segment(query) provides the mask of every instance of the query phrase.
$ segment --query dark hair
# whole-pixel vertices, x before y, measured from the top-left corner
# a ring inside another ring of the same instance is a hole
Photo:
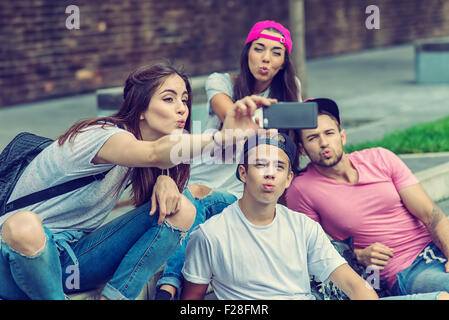
[[[59,146],[68,141],[73,142],[76,135],[92,125],[112,126],[116,125],[132,133],[138,140],[142,140],[139,124],[140,115],[147,109],[153,95],[159,86],[163,84],[168,77],[175,74],[179,76],[184,80],[188,94],[188,99],[187,104],[189,111],[189,115],[186,121],[185,129],[190,132],[191,122],[192,92],[190,83],[186,75],[168,63],[162,63],[153,65],[141,67],[130,73],[125,83],[122,106],[116,113],[110,116],[93,118],[78,122],[58,138]],[[158,176],[162,174],[162,170],[158,168],[148,167],[139,167],[134,169],[131,178],[133,204],[139,206],[150,200],[154,184]],[[174,167],[169,170],[170,176],[176,183],[180,192],[185,188],[190,174],[190,165],[182,163]],[[131,167],[122,181],[118,186],[116,190],[117,195],[122,186],[128,179],[131,169]]]

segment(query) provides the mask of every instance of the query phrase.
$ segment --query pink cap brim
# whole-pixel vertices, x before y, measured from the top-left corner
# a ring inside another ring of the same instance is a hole
[[[261,38],[266,38],[271,40],[278,41],[283,44],[290,55],[292,47],[292,42],[289,30],[278,23],[274,21],[261,21],[255,24],[249,33],[247,39],[245,43],[246,44],[256,39]],[[284,37],[276,37],[269,35],[261,33],[264,29],[273,28],[279,31]]]

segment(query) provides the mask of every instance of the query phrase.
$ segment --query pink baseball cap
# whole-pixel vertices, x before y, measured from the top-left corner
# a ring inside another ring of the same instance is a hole
[[[289,30],[280,24],[274,21],[268,20],[260,21],[255,24],[250,31],[248,35],[247,39],[245,43],[246,44],[256,39],[260,38],[264,38],[276,41],[278,41],[284,45],[290,54],[292,47],[292,42]],[[276,37],[269,35],[260,33],[267,28],[273,28],[279,31],[284,37]]]

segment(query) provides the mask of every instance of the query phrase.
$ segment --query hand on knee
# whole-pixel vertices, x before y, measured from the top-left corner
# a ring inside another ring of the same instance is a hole
[[[45,246],[46,240],[45,232],[40,219],[35,213],[28,211],[23,211],[15,214],[8,218],[2,225],[2,237],[9,247],[22,254],[28,256],[32,256],[37,254],[43,250]]]
[[[179,211],[175,214],[166,217],[167,222],[180,229],[187,231],[190,229],[194,222],[196,214],[196,209],[194,205],[183,195],[182,196],[181,205]]]

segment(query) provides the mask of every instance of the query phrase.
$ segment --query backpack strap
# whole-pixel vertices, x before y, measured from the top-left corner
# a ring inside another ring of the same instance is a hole
[[[90,176],[80,178],[76,179],[39,191],[30,194],[17,199],[7,204],[5,208],[5,214],[12,211],[46,200],[50,199],[57,196],[70,192],[87,185],[96,180],[101,181],[112,168],[104,172]]]

